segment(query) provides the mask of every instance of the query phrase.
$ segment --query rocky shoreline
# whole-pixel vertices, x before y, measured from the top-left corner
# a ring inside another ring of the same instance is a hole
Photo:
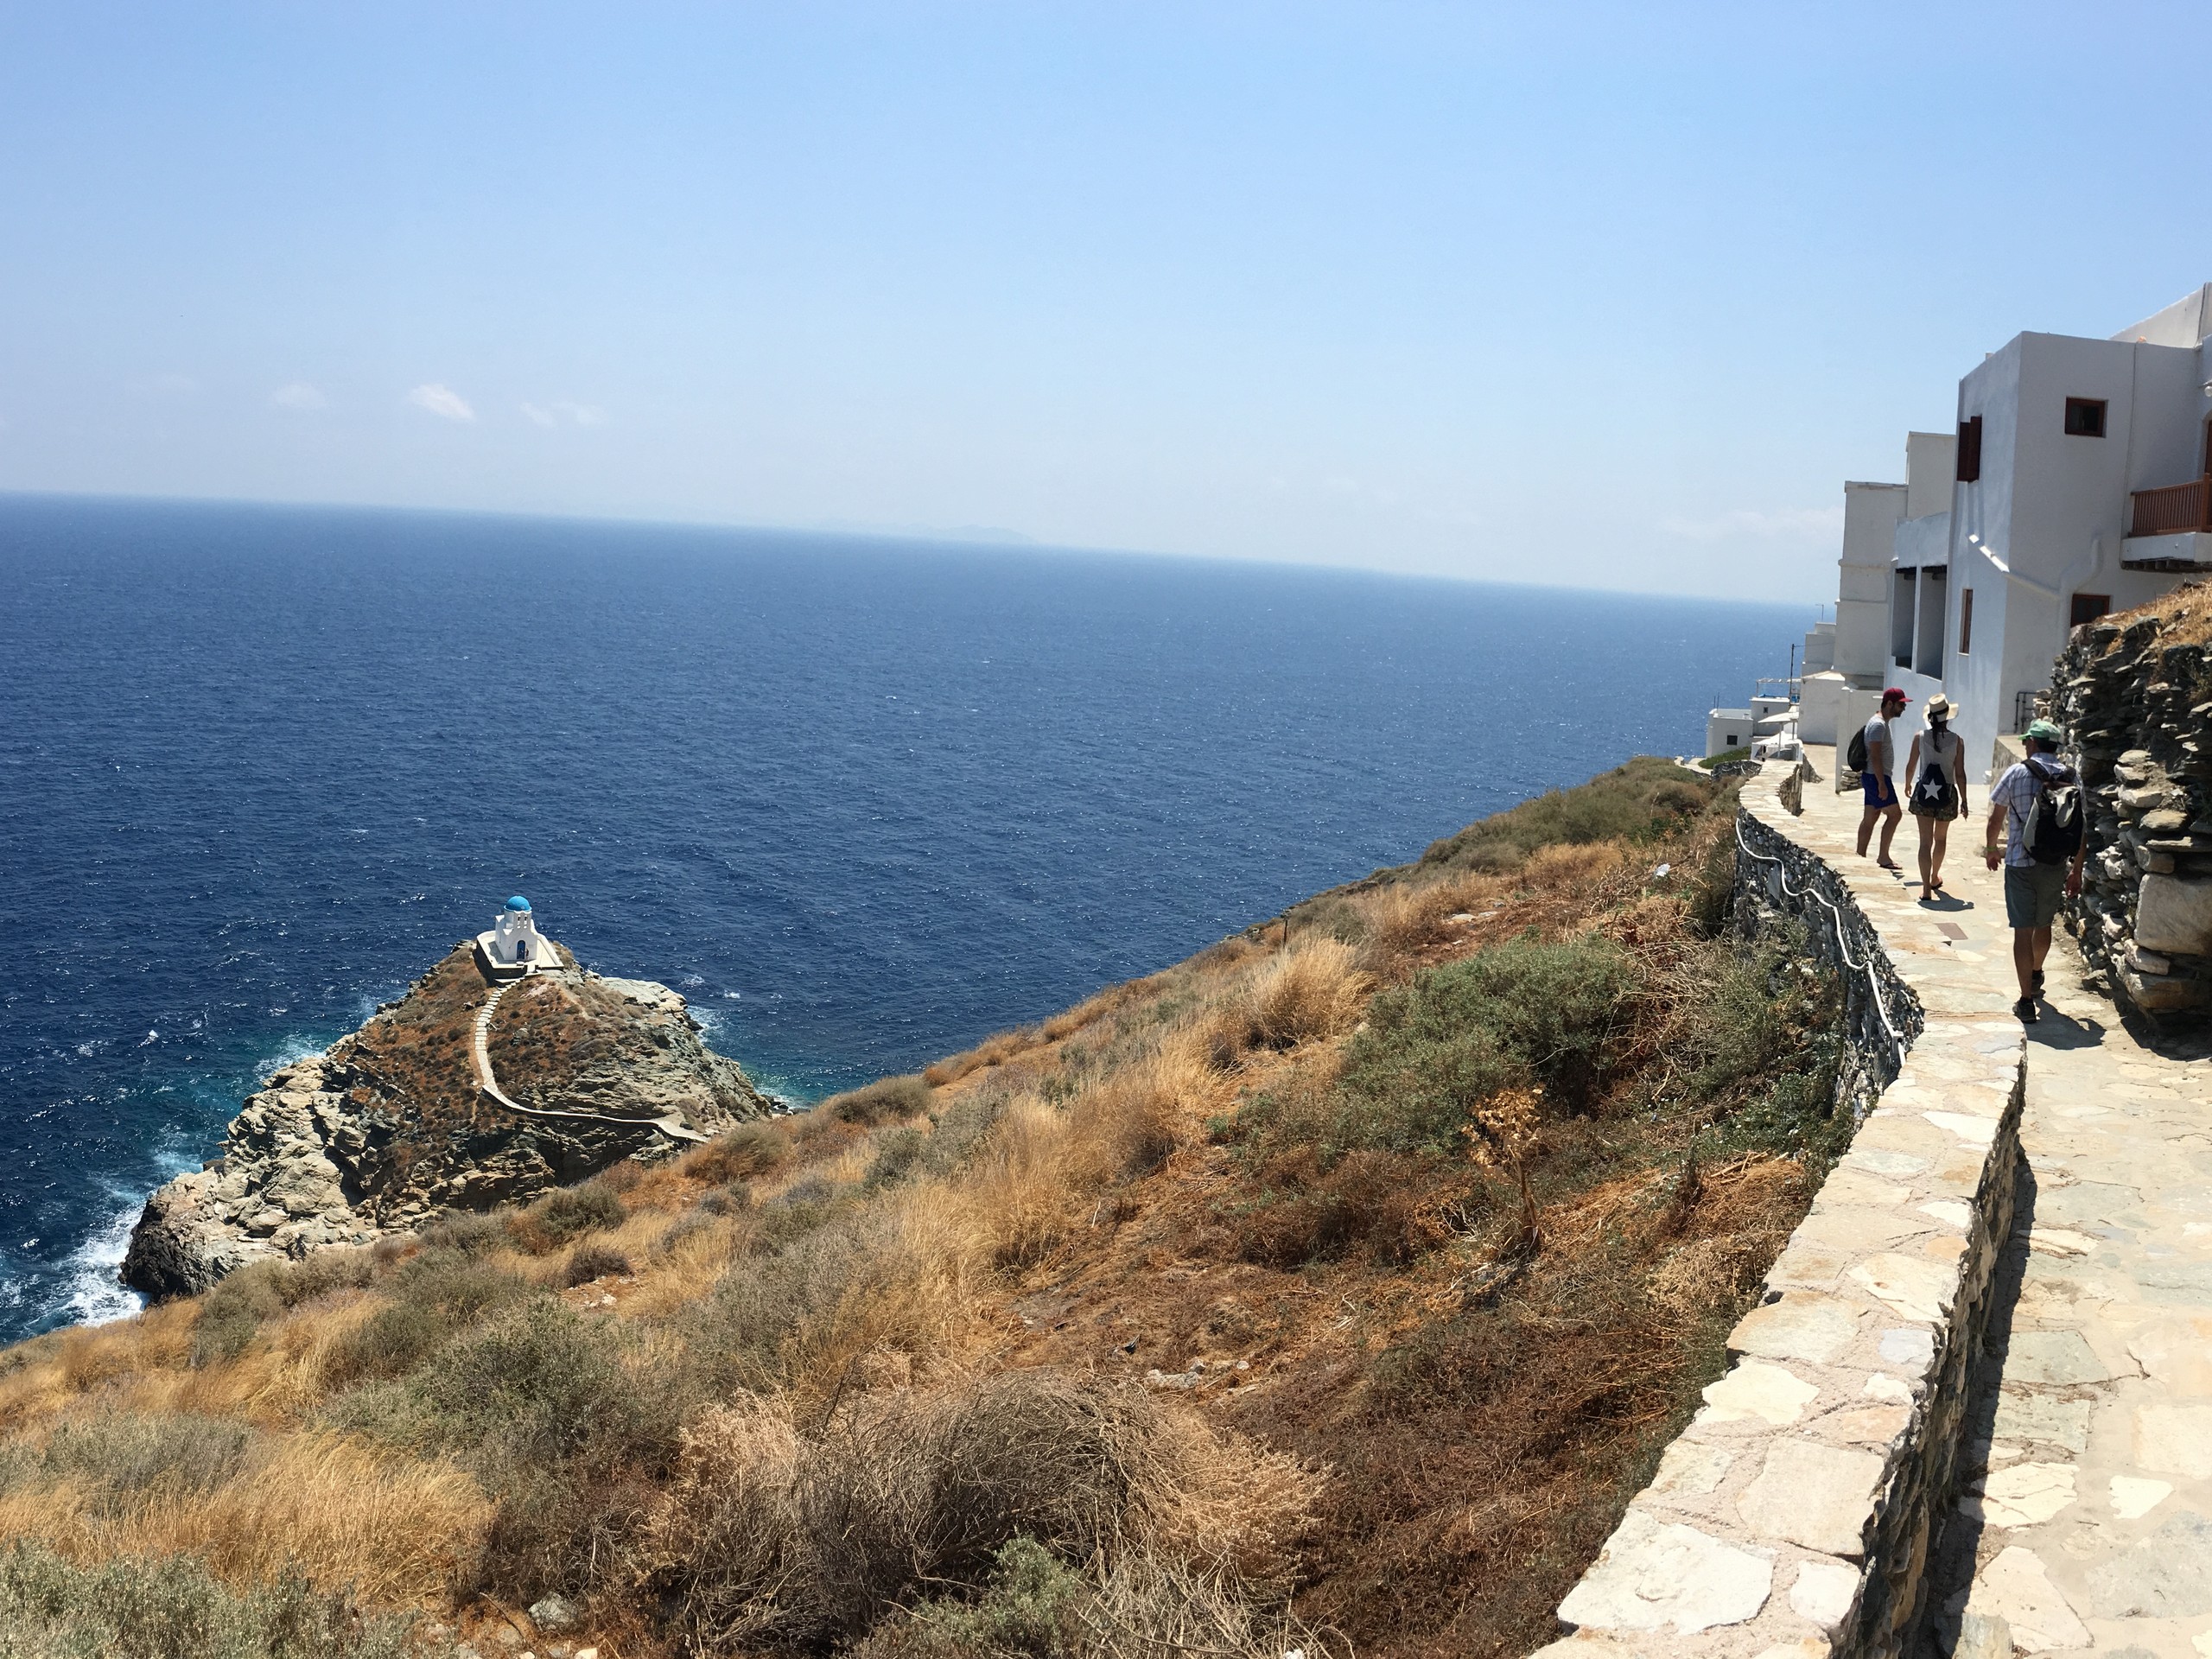
[[[682,995],[659,983],[607,978],[584,971],[563,950],[558,969],[534,976],[504,997],[486,1039],[503,1087],[519,1103],[562,1116],[544,1118],[509,1110],[480,1087],[471,1053],[474,1022],[493,988],[465,943],[351,1035],[270,1075],[227,1127],[220,1154],[155,1192],[136,1224],[120,1274],[124,1283],[157,1300],[203,1291],[255,1260],[298,1258],[322,1246],[367,1244],[384,1233],[408,1230],[442,1209],[483,1210],[582,1179],[627,1158],[649,1162],[671,1154],[680,1144],[655,1118],[707,1135],[776,1109],[734,1062],[711,1051]]]

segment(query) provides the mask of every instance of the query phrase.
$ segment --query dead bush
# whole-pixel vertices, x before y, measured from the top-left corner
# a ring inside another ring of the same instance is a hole
[[[1262,1194],[1236,1217],[1237,1253],[1245,1260],[1283,1269],[1363,1251],[1380,1263],[1402,1266],[1447,1237],[1428,1190],[1436,1185],[1434,1171],[1425,1163],[1386,1153],[1353,1150],[1324,1166],[1313,1147],[1300,1145],[1270,1160],[1260,1173]]]
[[[814,1109],[840,1122],[870,1128],[888,1122],[905,1122],[927,1114],[934,1094],[931,1084],[919,1075],[890,1077],[825,1100]]]
[[[707,1412],[686,1431],[675,1480],[644,1528],[632,1563],[638,1583],[680,1607],[677,1622],[689,1638],[707,1646],[850,1639],[921,1586],[981,1586],[1006,1544],[1025,1536],[1073,1560],[1109,1557],[1151,1545],[1225,1569],[1249,1563],[1278,1574],[1308,1526],[1319,1478],[1285,1459],[1268,1457],[1171,1413],[1140,1388],[1028,1370],[944,1389],[853,1395],[811,1436],[799,1433],[785,1401],[754,1398]]]
[[[562,1277],[565,1287],[573,1288],[604,1277],[630,1274],[632,1270],[631,1261],[621,1251],[599,1242],[585,1242],[573,1249],[564,1267]]]
[[[730,1130],[686,1156],[681,1166],[684,1173],[714,1185],[754,1179],[774,1170],[790,1157],[791,1149],[788,1137],[775,1128],[761,1123],[747,1123]]]

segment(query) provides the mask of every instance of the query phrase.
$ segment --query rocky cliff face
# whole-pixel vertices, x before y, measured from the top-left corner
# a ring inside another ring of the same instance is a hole
[[[526,1111],[514,1111],[482,1089],[474,1054],[477,1020],[493,991],[464,944],[348,1038],[270,1077],[228,1127],[221,1155],[156,1192],[136,1226],[122,1271],[124,1282],[157,1298],[197,1293],[245,1263],[409,1229],[440,1208],[480,1209],[578,1180],[626,1158],[650,1160],[672,1153],[686,1134],[701,1137],[774,1109],[734,1062],[710,1051],[681,995],[656,983],[603,978],[581,970],[563,950],[561,968],[509,986],[485,1032],[485,1052],[502,1093]]]
[[[2108,972],[2115,993],[2149,1013],[2212,1010],[2212,651],[2203,640],[2212,588],[2193,583],[2136,611],[2076,630],[2058,663],[2053,686],[2056,715],[2080,749],[2090,849],[2079,912],[2083,954]]]

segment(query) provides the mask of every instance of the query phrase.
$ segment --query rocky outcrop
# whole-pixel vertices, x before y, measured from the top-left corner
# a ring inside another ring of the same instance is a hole
[[[2184,626],[2196,584],[2152,604],[2076,631],[2057,664],[2052,698],[2057,717],[2079,751],[2090,848],[2076,916],[2083,955],[2107,973],[2115,995],[2152,1014],[2212,1010],[2212,652]]]
[[[441,1208],[483,1209],[582,1179],[626,1159],[654,1160],[677,1149],[676,1128],[702,1136],[775,1109],[732,1060],[711,1052],[681,995],[652,982],[607,979],[582,971],[563,952],[561,968],[510,987],[486,1035],[503,1092],[530,1112],[512,1111],[480,1087],[474,1059],[474,1023],[492,988],[464,944],[349,1037],[269,1077],[228,1127],[220,1155],[155,1192],[136,1227],[121,1272],[125,1283],[156,1298],[195,1294],[254,1259],[300,1256],[325,1245],[367,1243],[383,1232],[410,1229]]]

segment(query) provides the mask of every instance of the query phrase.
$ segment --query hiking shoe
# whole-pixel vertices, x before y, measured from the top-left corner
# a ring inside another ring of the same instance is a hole
[[[2034,1023],[2039,1020],[2039,1014],[2033,997],[2022,997],[2013,1005],[2012,1012],[2023,1023]]]

